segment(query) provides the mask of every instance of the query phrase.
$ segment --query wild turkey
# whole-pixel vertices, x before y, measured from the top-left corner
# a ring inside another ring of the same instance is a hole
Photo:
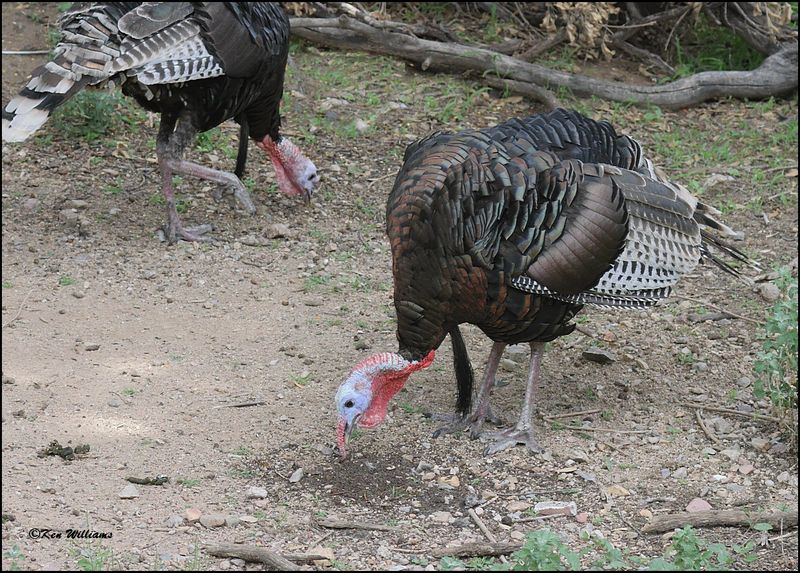
[[[455,428],[469,427],[476,438],[489,412],[489,399],[504,346],[527,341],[532,349],[524,404],[517,426],[497,435],[487,450],[490,454],[522,442],[533,451],[540,449],[533,435],[531,416],[542,353],[547,342],[573,331],[570,321],[584,304],[626,308],[645,307],[665,298],[681,275],[691,271],[703,256],[734,272],[706,248],[710,241],[737,258],[742,254],[719,243],[704,228],[731,233],[730,228],[712,219],[712,209],[698,202],[686,189],[667,180],[630,137],[617,135],[609,123],[593,121],[573,111],[557,110],[551,113],[511,120],[495,127],[454,133],[438,132],[409,146],[387,204],[387,230],[393,257],[394,294],[399,352],[376,354],[359,363],[339,388],[335,400],[338,412],[337,439],[342,459],[346,456],[345,445],[354,426],[375,428],[386,415],[389,400],[402,388],[411,373],[429,365],[447,333],[451,335],[458,388],[457,411],[465,416]],[[473,381],[467,353],[458,324],[473,323],[494,341],[474,412],[469,417]]]
[[[111,84],[121,85],[123,93],[134,98],[143,108],[162,114],[156,149],[168,211],[167,236],[172,244],[178,239],[202,240],[207,226],[191,229],[182,226],[176,210],[172,174],[194,175],[228,187],[249,213],[256,213],[254,204],[239,178],[244,168],[248,134],[272,159],[280,189],[288,195],[311,195],[318,177],[316,167],[287,139],[280,135],[281,120],[279,111],[288,54],[289,20],[278,3],[258,2],[155,2],[151,3],[113,2],[107,3],[79,3],[61,18],[61,40],[54,50],[54,59],[33,71],[31,81],[3,110],[2,131],[3,141],[24,141],[44,123],[51,112],[85,87],[101,87]],[[182,160],[183,151],[193,143],[196,134],[210,129],[231,118],[241,125],[236,176]]]

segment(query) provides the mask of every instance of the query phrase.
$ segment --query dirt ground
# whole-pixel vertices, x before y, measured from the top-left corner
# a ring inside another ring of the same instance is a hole
[[[454,381],[448,341],[431,368],[412,377],[383,426],[352,440],[353,459],[341,464],[334,454],[334,391],[352,366],[371,352],[396,350],[389,247],[384,235],[384,204],[406,144],[436,128],[478,127],[542,110],[525,100],[480,92],[444,124],[432,106],[449,104],[471,84],[406,69],[404,63],[357,54],[340,54],[306,46],[295,51],[284,110],[285,131],[319,166],[324,182],[310,205],[277,194],[270,163],[251,146],[247,177],[252,178],[258,213],[253,217],[214,202],[205,183],[183,180],[186,222],[214,224],[216,243],[165,245],[155,233],[165,220],[153,147],[156,119],[121,125],[93,142],[66,137],[50,122],[32,141],[2,147],[2,544],[4,569],[263,569],[263,565],[209,556],[205,545],[230,542],[262,546],[284,554],[324,550],[329,558],[309,565],[315,569],[437,570],[443,565],[432,553],[450,544],[486,540],[467,510],[476,503],[479,518],[497,540],[521,540],[527,532],[548,526],[574,549],[586,546],[580,532],[595,532],[634,555],[660,556],[671,535],[641,533],[651,517],[682,511],[697,497],[716,509],[775,510],[797,506],[797,456],[775,423],[706,410],[701,415],[719,443],[702,431],[688,402],[768,414],[767,404],[754,399],[752,365],[761,346],[759,325],[742,319],[692,322],[692,313],[720,307],[761,322],[770,304],[748,286],[705,265],[681,282],[673,299],[649,312],[582,311],[579,332],[548,345],[537,409],[543,417],[594,409],[581,417],[535,421],[543,456],[516,449],[485,458],[482,443],[457,434],[431,439],[438,423],[425,415],[452,409]],[[775,148],[796,159],[797,138],[770,144],[769,136],[797,117],[797,98],[761,107],[730,101],[657,116],[600,101],[579,102],[595,118],[613,117],[618,130],[634,136],[649,150],[662,132],[701,134],[715,144],[734,131],[767,134],[757,156],[688,157],[688,165],[662,153],[652,154],[678,181],[702,183],[715,172],[734,177],[705,191],[704,199],[724,209],[726,222],[746,234],[740,246],[768,269],[797,257],[797,180],[771,164]],[[798,563],[797,530],[760,533],[748,528],[699,529],[701,538],[733,547],[756,539],[755,568],[796,570]],[[57,12],[52,4],[3,3],[3,50],[41,49]],[[510,421],[517,418],[528,355],[509,353],[494,402]],[[2,56],[4,104],[45,56]],[[573,501],[580,515],[525,522],[539,501]],[[465,332],[474,367],[481,372],[491,342],[470,326]],[[113,535],[110,539],[33,538],[32,529],[87,530]],[[90,451],[71,461],[38,454],[55,440],[66,446],[90,445]],[[333,519],[389,525],[388,530],[329,529],[320,520]],[[135,485],[139,496],[122,500],[128,477],[150,478],[168,475],[165,485]],[[234,161],[215,150],[191,154],[191,158],[230,170]],[[585,360],[581,353],[593,345],[614,352],[615,362],[603,365]],[[756,165],[770,169],[767,180],[756,186],[749,174]],[[219,136],[230,145],[237,129],[230,123]],[[189,522],[194,509],[203,523]],[[733,151],[747,142],[730,140]]]

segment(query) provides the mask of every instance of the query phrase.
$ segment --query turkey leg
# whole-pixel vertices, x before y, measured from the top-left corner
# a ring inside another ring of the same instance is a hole
[[[529,370],[526,389],[525,401],[518,421],[515,427],[507,430],[487,435],[496,442],[486,448],[485,454],[490,455],[522,443],[530,450],[534,452],[539,452],[543,451],[534,436],[531,418],[540,370],[541,360],[546,343],[538,342],[530,342],[531,353]]]
[[[470,436],[474,439],[480,435],[483,424],[487,419],[495,425],[500,425],[503,421],[491,413],[490,399],[496,378],[496,374],[506,343],[495,342],[491,349],[483,379],[478,396],[478,403],[472,414],[468,416],[453,415],[454,419],[448,424],[436,430],[433,435],[437,437],[443,434],[463,431],[466,427],[470,426]]]
[[[190,175],[222,184],[233,190],[233,194],[250,214],[255,213],[255,207],[247,191],[239,179],[233,174],[208,168],[182,159],[183,152],[194,140],[197,131],[191,124],[187,115],[182,115],[180,119],[174,114],[163,114],[157,141],[157,154],[162,176],[162,188],[167,205],[168,219],[166,232],[168,241],[173,244],[179,238],[189,241],[211,240],[202,234],[212,229],[208,224],[193,228],[184,228],[178,215],[175,203],[175,192],[172,180],[173,173]]]

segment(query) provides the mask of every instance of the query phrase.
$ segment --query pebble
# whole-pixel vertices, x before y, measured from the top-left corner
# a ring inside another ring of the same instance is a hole
[[[624,497],[630,495],[630,492],[625,488],[618,484],[614,484],[603,489],[606,494],[611,497]]]
[[[246,498],[251,499],[263,499],[268,497],[267,489],[255,486],[251,486],[246,493]]]
[[[685,467],[679,467],[674,471],[672,475],[676,478],[678,479],[682,478],[686,478],[688,474],[688,469]]]
[[[140,495],[138,490],[134,484],[128,484],[119,494],[120,499],[131,499],[136,498]]]
[[[566,515],[577,516],[577,507],[574,501],[567,502],[551,501],[545,502],[537,502],[534,506],[534,510],[537,515]],[[618,486],[610,486],[607,490],[614,487],[620,487]],[[625,496],[629,493],[626,489]]]
[[[174,514],[170,516],[165,520],[167,527],[173,528],[181,526],[184,522],[184,518],[179,515]]]
[[[440,523],[449,523],[453,518],[450,512],[444,511],[437,511],[430,514],[430,519],[435,522]]]
[[[271,239],[276,238],[288,237],[291,233],[289,226],[285,224],[281,223],[276,223],[269,226],[266,232],[266,236]]]
[[[762,451],[767,451],[770,447],[770,441],[766,439],[762,438],[751,438],[751,445],[755,450]]]
[[[39,202],[39,200],[35,198],[27,198],[23,203],[22,205],[23,209],[30,211],[31,211],[35,210],[38,206]]]
[[[686,507],[684,511],[691,512],[706,511],[712,509],[712,507],[706,500],[699,498],[693,498]]]
[[[506,358],[502,358],[500,364],[501,368],[506,371],[510,372],[514,372],[520,370],[520,365],[513,360]]]
[[[779,288],[774,284],[769,282],[765,282],[758,286],[758,293],[765,301],[770,302],[774,302],[778,300],[781,296],[781,292]]]
[[[748,475],[753,472],[755,468],[752,464],[746,464],[739,466],[738,470],[739,472],[740,473],[744,475]]]
[[[719,453],[725,457],[732,461],[736,461],[741,455],[741,451],[737,448],[729,448],[724,450]]]
[[[584,524],[588,522],[589,514],[586,512],[579,512],[575,517],[576,521],[579,523]]]
[[[299,468],[293,472],[289,478],[289,482],[292,483],[296,483],[300,481],[303,477],[304,476],[304,472],[303,468]]]
[[[100,344],[94,343],[85,343],[84,348],[87,351],[94,351],[99,350],[100,346]]]
[[[582,352],[582,357],[589,361],[601,364],[608,364],[616,361],[617,359],[613,352],[596,347],[590,347],[590,348]]]
[[[185,512],[184,516],[187,522],[192,523],[198,522],[202,515],[202,512],[197,508],[188,508]]]
[[[510,512],[519,512],[524,511],[532,507],[530,503],[520,500],[515,501],[511,501],[506,505],[506,509]]]
[[[438,480],[438,485],[440,489],[457,489],[460,485],[460,481],[457,475],[453,475],[446,477],[440,477]]]
[[[209,514],[205,515],[202,515],[199,520],[201,525],[207,528],[216,528],[225,525],[226,519],[224,515],[220,514]]]

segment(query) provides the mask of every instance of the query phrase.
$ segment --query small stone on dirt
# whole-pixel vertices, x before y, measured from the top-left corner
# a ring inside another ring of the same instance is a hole
[[[767,282],[759,285],[758,290],[759,295],[767,302],[774,302],[778,300],[781,295],[781,291],[776,285],[772,283]]]
[[[531,504],[527,502],[519,500],[509,502],[506,506],[506,509],[510,512],[519,512],[524,511],[530,508]]]
[[[100,346],[100,344],[94,343],[85,343],[84,348],[87,351],[94,351],[99,350]]]
[[[255,486],[251,486],[247,491],[246,496],[249,499],[263,499],[268,497],[267,489]]]
[[[288,237],[291,232],[289,226],[285,224],[281,223],[276,223],[269,226],[266,232],[266,236],[271,239],[276,238]]]
[[[450,512],[444,511],[435,511],[430,516],[431,520],[438,523],[449,523],[453,518]]]
[[[304,476],[304,472],[303,468],[298,468],[293,472],[289,478],[289,482],[292,483],[296,483],[300,481],[303,477]]]
[[[192,523],[198,522],[202,515],[202,512],[197,508],[188,508],[185,512],[185,518],[187,522]]]
[[[712,509],[712,505],[705,500],[700,498],[693,498],[686,507],[685,511],[689,512],[693,512],[706,511]]]
[[[546,501],[544,502],[537,502],[534,506],[534,510],[538,516],[551,515],[566,515],[577,516],[577,507],[575,502]]]
[[[128,484],[119,494],[120,499],[131,499],[139,497],[139,492],[137,488],[132,484]]]
[[[179,515],[174,514],[166,518],[165,523],[167,527],[174,528],[183,525],[184,521],[183,517]]]
[[[225,525],[226,519],[224,515],[220,514],[210,514],[206,515],[202,515],[199,520],[201,525],[207,528],[216,528]]]
[[[590,348],[582,352],[582,357],[589,361],[601,364],[609,364],[616,361],[616,357],[613,352],[596,347],[590,347]]]
[[[610,497],[624,497],[630,495],[630,491],[618,484],[614,484],[604,488],[605,493]]]
[[[762,438],[752,438],[751,445],[755,450],[764,452],[770,448],[770,441],[766,439]]]

